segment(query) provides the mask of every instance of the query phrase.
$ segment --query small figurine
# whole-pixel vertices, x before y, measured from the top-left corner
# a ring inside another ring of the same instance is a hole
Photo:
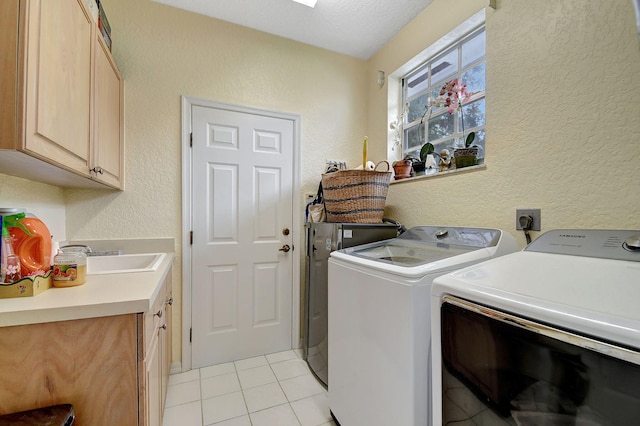
[[[439,166],[439,170],[440,172],[447,171],[452,166],[451,161],[450,153],[448,149],[443,149],[440,154]]]

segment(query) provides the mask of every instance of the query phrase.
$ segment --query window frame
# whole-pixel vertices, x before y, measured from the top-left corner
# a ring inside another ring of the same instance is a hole
[[[465,105],[485,101],[485,107],[483,125],[471,127],[467,125],[464,130],[464,137],[474,130],[477,136],[480,131],[484,135],[486,124],[486,30],[485,23],[482,22],[434,53],[407,72],[400,76],[400,97],[403,108],[400,115],[402,119],[402,128],[400,144],[401,158],[406,158],[407,156],[418,157],[420,149],[427,141],[439,145],[450,142],[451,148],[464,147],[463,133],[460,121],[460,114],[452,114],[454,133],[438,139],[428,140],[428,131],[429,121],[448,114],[447,108],[432,108],[431,113],[415,115],[413,119],[409,121],[410,114],[408,108],[409,103],[427,94],[427,100],[433,93],[437,93],[446,82],[455,79],[461,79],[464,73],[480,65],[485,64],[485,89],[473,93]],[[462,45],[485,32],[485,53],[462,67]],[[456,50],[457,53],[457,63],[455,72],[440,76],[434,83],[431,67]],[[408,83],[411,79],[424,73],[426,68],[427,87],[407,97]],[[425,142],[416,146],[408,147],[409,140],[408,133],[417,129],[424,134]],[[481,142],[475,144],[480,145],[481,163],[484,163],[484,147],[485,141],[483,136]],[[422,125],[422,130],[418,127]]]

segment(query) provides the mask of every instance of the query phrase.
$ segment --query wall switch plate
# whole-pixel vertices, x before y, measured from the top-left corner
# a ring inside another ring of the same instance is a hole
[[[516,209],[516,230],[521,230],[523,229],[520,223],[519,218],[522,216],[530,216],[532,219],[530,230],[537,231],[541,230],[541,209]]]

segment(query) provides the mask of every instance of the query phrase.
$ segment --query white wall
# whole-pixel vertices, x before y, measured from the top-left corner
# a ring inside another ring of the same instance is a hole
[[[472,225],[502,228],[515,233],[515,208],[542,208],[542,230],[561,228],[639,228],[638,213],[640,206],[640,83],[640,51],[632,1],[562,0],[543,2],[524,0],[497,0],[497,10],[486,8],[487,58],[486,170],[405,182],[391,186],[386,213],[409,225],[430,224]],[[485,1],[452,2],[437,0],[370,60],[370,75],[379,69],[391,73],[431,43],[487,5]],[[370,84],[369,132],[377,153],[385,153],[387,128],[387,91]],[[524,236],[518,231],[517,237],[524,246]]]
[[[362,80],[367,64],[363,61],[145,0],[102,0],[111,25],[114,57],[125,79],[126,188],[122,193],[107,193],[90,190],[71,190],[67,192],[67,232],[70,239],[174,237],[178,256],[174,269],[174,360],[180,360],[181,276],[181,95],[297,114],[302,116],[302,192],[315,192],[326,159],[351,157],[361,149],[361,142],[366,130],[366,86]],[[304,240],[300,232],[298,246],[302,248]]]
[[[126,187],[124,192],[101,190],[66,190],[50,187],[57,197],[37,195],[50,192],[45,186],[0,174],[0,185],[11,187],[15,184],[19,190],[1,193],[2,204],[26,206],[29,199],[40,211],[59,210],[60,216],[46,216],[53,222],[66,219],[66,239],[74,240],[175,237],[177,257],[173,273],[174,312],[173,361],[180,360],[181,322],[181,99],[183,95],[297,114],[302,118],[302,155],[301,174],[302,192],[315,192],[327,159],[358,158],[367,122],[366,85],[363,78],[367,62],[177,9],[147,0],[102,0],[112,28],[113,54],[125,81],[125,135]],[[298,235],[298,247],[304,246],[303,232]],[[302,206],[304,201],[301,193],[299,201]],[[33,190],[36,197],[27,196]]]
[[[33,214],[44,222],[52,235],[53,241],[62,241],[66,240],[65,205],[64,190],[58,187],[35,182],[2,174],[0,174],[0,207],[7,208],[24,208],[29,213]]]

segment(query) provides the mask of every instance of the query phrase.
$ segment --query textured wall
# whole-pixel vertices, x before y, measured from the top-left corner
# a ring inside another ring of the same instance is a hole
[[[43,221],[46,225],[55,241],[61,241],[66,239],[65,213],[65,197],[64,190],[61,188],[3,174],[0,174],[0,207],[5,208],[23,208]]]
[[[433,224],[472,225],[503,228],[514,233],[524,246],[524,236],[515,230],[515,208],[542,208],[542,231],[557,228],[639,228],[640,183],[640,48],[631,0],[600,1],[596,0],[560,0],[554,1],[498,0],[496,11],[487,7],[487,81],[486,170],[476,171],[400,183],[390,187],[387,216],[396,217],[408,225]],[[460,23],[487,3],[482,1],[466,2],[447,14],[441,12],[451,4],[445,0],[436,0],[430,7],[371,60],[371,74],[378,68],[391,72],[416,54],[415,42],[426,28],[440,29],[443,16],[456,16]],[[369,112],[374,141],[385,139],[386,129],[378,124],[386,117],[384,94],[376,87],[370,89],[373,107]],[[384,142],[377,149],[386,149]]]
[[[67,235],[72,239],[175,237],[178,256],[174,269],[174,360],[180,360],[181,278],[181,95],[299,114],[302,118],[302,190],[315,191],[326,158],[342,158],[360,149],[366,126],[366,88],[361,75],[367,71],[365,62],[231,24],[169,7],[147,0],[102,0],[111,24],[114,56],[125,80],[126,188],[123,193],[86,190],[69,190],[67,202]],[[304,240],[301,234],[299,248]]]

